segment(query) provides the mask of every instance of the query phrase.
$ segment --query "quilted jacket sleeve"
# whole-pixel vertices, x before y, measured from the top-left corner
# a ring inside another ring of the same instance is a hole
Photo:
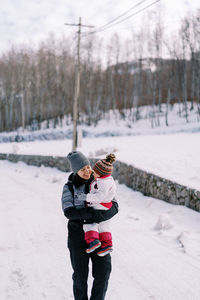
[[[67,209],[68,209],[74,206],[74,200],[72,194],[69,189],[68,185],[66,183],[63,188],[62,197],[62,208],[64,212],[66,208]]]
[[[63,189],[61,201],[62,201],[62,209],[64,213],[65,216],[70,220],[80,220],[91,219],[93,216],[93,209],[87,208],[85,208],[83,203],[82,202],[82,206],[79,202],[75,203],[74,199],[68,185],[66,184],[65,184]]]
[[[92,208],[83,208],[77,209],[74,205],[74,200],[71,192],[67,184],[65,184],[63,189],[62,198],[62,208],[65,216],[70,220],[90,220],[93,222],[99,222],[107,220],[113,217],[118,211],[118,206],[117,202],[112,202],[115,204],[108,211],[102,210],[95,210]]]

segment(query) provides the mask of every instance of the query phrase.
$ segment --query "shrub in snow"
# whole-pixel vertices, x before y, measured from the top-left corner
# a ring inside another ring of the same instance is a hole
[[[173,228],[173,227],[172,221],[169,215],[167,214],[164,214],[160,215],[154,228],[156,230],[165,230]]]
[[[15,145],[12,145],[12,151],[15,155],[16,154],[19,152],[19,146],[17,144],[13,144]]]
[[[106,152],[104,149],[100,149],[96,151],[95,154],[97,156],[99,156],[107,154],[107,150]]]
[[[95,155],[91,152],[90,151],[88,157],[92,158],[92,157]]]
[[[117,152],[117,149],[116,148],[108,147],[106,148],[97,150],[95,153],[95,156],[98,156],[105,155],[109,153],[113,153]]]

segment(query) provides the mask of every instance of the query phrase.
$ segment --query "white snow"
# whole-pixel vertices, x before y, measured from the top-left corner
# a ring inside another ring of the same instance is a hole
[[[158,175],[165,178],[198,190],[200,190],[200,133],[175,133],[177,134],[157,135],[123,136],[117,137],[83,138],[82,146],[77,149],[90,157],[105,157],[105,153],[114,151],[118,160],[131,164],[139,168]],[[0,144],[0,153],[36,154],[41,155],[65,156],[71,151],[72,145],[72,141],[68,139],[64,140],[42,141],[15,143],[8,143]]]
[[[155,126],[151,128],[150,116],[152,112],[152,107],[148,106],[140,107],[140,120],[133,122],[133,117],[136,110],[124,110],[124,119],[120,116],[118,111],[110,111],[105,115],[105,119],[100,120],[97,126],[90,126],[82,125],[78,128],[83,130],[86,136],[82,139],[82,144],[78,149],[86,155],[90,157],[98,157],[103,158],[107,152],[115,151],[118,160],[134,165],[134,166],[186,186],[200,190],[200,118],[198,112],[198,105],[194,102],[194,109],[190,110],[192,104],[188,102],[188,123],[186,122],[184,109],[183,105],[176,104],[169,107],[169,113],[168,118],[169,126],[165,126],[165,117],[166,105],[162,104],[162,112],[156,112],[156,121],[159,117],[160,126]],[[32,139],[37,138],[41,141],[13,143],[0,143],[0,153],[33,154],[42,155],[65,156],[72,150],[72,140],[68,138],[72,133],[72,125],[67,125],[53,129],[53,122],[50,122],[50,129],[45,129],[48,123],[44,120],[41,131],[25,132],[0,133],[0,141],[3,141],[3,137],[7,139],[11,136],[14,141],[17,134],[21,134],[25,141],[29,140],[27,136]],[[54,140],[40,140],[45,139],[54,138]],[[68,121],[65,117],[63,124]],[[62,137],[66,137],[65,139],[57,140]],[[84,114],[81,118],[85,118]]]
[[[63,186],[67,178],[68,174],[49,168],[28,166],[22,163],[14,164],[7,161],[0,161],[0,296],[0,300],[38,300],[42,299],[55,300],[66,300],[73,299],[72,290],[72,273],[67,246],[67,220],[62,213],[60,200]],[[135,192],[123,185],[118,185],[117,198],[120,205],[120,212],[112,219],[112,229],[114,245],[112,256],[113,268],[106,299],[111,300],[131,300],[135,299],[144,300],[198,300],[200,293],[200,214],[185,207],[172,205],[156,199],[145,197],[140,193]]]
[[[61,195],[63,186],[67,179],[68,174],[49,168],[28,166],[22,163],[14,164],[7,161],[0,161],[0,300],[38,300],[42,299],[55,300],[68,300],[73,299],[72,288],[72,272],[67,245],[67,221],[61,210]],[[199,300],[200,290],[200,214],[185,207],[173,205],[153,198],[145,197],[140,193],[135,192],[124,185],[118,184],[117,196],[120,206],[120,213],[113,218],[112,229],[114,244],[114,250],[112,254],[113,268],[106,300]],[[120,120],[116,121],[111,114],[110,119],[100,121],[97,127],[81,127],[87,134],[78,150],[90,157],[104,157],[107,152],[114,152],[119,160],[189,187],[200,190],[200,128],[199,117],[196,110],[190,111],[189,123],[185,123],[183,111],[181,118],[177,117],[178,105],[174,107],[169,116],[169,127],[164,126],[164,110],[160,117],[161,127],[149,128],[149,120],[144,116],[151,112],[149,107],[141,110],[142,119],[136,123],[132,123],[127,115],[125,121]],[[66,156],[71,151],[72,143],[71,139],[58,140],[12,143],[0,143],[0,153],[34,154],[41,155]],[[42,131],[34,134],[38,138],[61,137],[66,131],[69,136],[71,127],[51,129],[46,130],[44,122]],[[0,140],[10,136],[14,139],[17,133],[0,133]],[[89,284],[90,289],[92,280],[90,273]],[[28,138],[29,133],[25,131],[24,136]]]

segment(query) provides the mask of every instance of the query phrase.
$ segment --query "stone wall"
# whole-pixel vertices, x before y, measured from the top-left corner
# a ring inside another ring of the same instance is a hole
[[[142,192],[144,195],[149,196],[160,199],[173,204],[180,205],[184,205],[190,208],[200,212],[200,191],[193,189],[187,187],[176,183],[158,176],[144,171],[136,168],[133,166],[117,161],[114,165],[113,177],[119,181],[119,183],[123,183],[134,190]],[[42,165],[50,167],[54,167],[62,171],[66,172],[70,172],[70,166],[66,158],[62,157],[44,156],[27,155],[7,154],[0,154],[0,160],[8,160],[14,162],[22,161],[29,165],[40,166]],[[95,159],[90,159],[92,166],[95,162]]]

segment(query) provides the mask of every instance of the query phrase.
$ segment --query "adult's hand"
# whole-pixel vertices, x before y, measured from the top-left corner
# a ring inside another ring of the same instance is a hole
[[[112,217],[118,213],[119,209],[119,207],[117,201],[114,201],[113,199],[112,203],[112,207],[108,210],[97,210],[93,209],[92,218],[91,222],[92,221],[98,223],[111,219]]]

